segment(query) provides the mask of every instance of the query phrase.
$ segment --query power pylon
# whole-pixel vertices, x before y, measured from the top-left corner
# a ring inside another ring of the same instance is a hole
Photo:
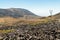
[[[51,18],[52,20],[52,16],[53,10],[49,10]]]

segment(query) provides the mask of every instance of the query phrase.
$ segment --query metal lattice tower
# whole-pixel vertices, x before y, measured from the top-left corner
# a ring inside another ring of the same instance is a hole
[[[53,10],[49,10],[51,17],[52,15]]]
[[[51,18],[52,20],[52,16],[53,10],[49,10]]]

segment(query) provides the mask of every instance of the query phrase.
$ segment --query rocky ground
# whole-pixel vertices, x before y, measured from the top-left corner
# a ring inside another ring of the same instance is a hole
[[[34,25],[26,25],[28,24],[23,25],[19,25],[16,27],[17,26],[12,27],[12,26],[8,28],[9,27],[3,27],[1,28],[0,29],[1,30],[4,28],[5,30],[8,29],[14,29],[16,31],[7,33],[1,34],[0,35],[0,40],[60,40],[60,22],[59,22],[55,20],[56,21],[50,21],[47,23],[40,24]]]

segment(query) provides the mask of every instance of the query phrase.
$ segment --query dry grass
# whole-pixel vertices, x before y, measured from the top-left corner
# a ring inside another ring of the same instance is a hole
[[[51,20],[47,18],[43,19],[29,19],[17,18],[7,17],[3,17],[1,18],[0,19],[0,24],[7,25],[8,26],[9,25],[10,26],[16,23],[16,24],[19,23],[26,24],[30,24],[35,25],[41,23],[46,23]]]
[[[11,30],[0,30],[0,33],[8,33],[16,31],[13,29],[9,29]]]

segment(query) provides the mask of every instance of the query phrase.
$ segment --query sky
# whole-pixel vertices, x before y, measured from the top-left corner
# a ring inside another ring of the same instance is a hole
[[[54,15],[59,12],[60,12],[60,0],[0,0],[0,8],[4,8],[2,9],[7,8],[23,8],[28,10],[32,12],[37,15],[42,16],[49,16],[50,14],[49,10],[53,10],[52,13],[52,15]]]

